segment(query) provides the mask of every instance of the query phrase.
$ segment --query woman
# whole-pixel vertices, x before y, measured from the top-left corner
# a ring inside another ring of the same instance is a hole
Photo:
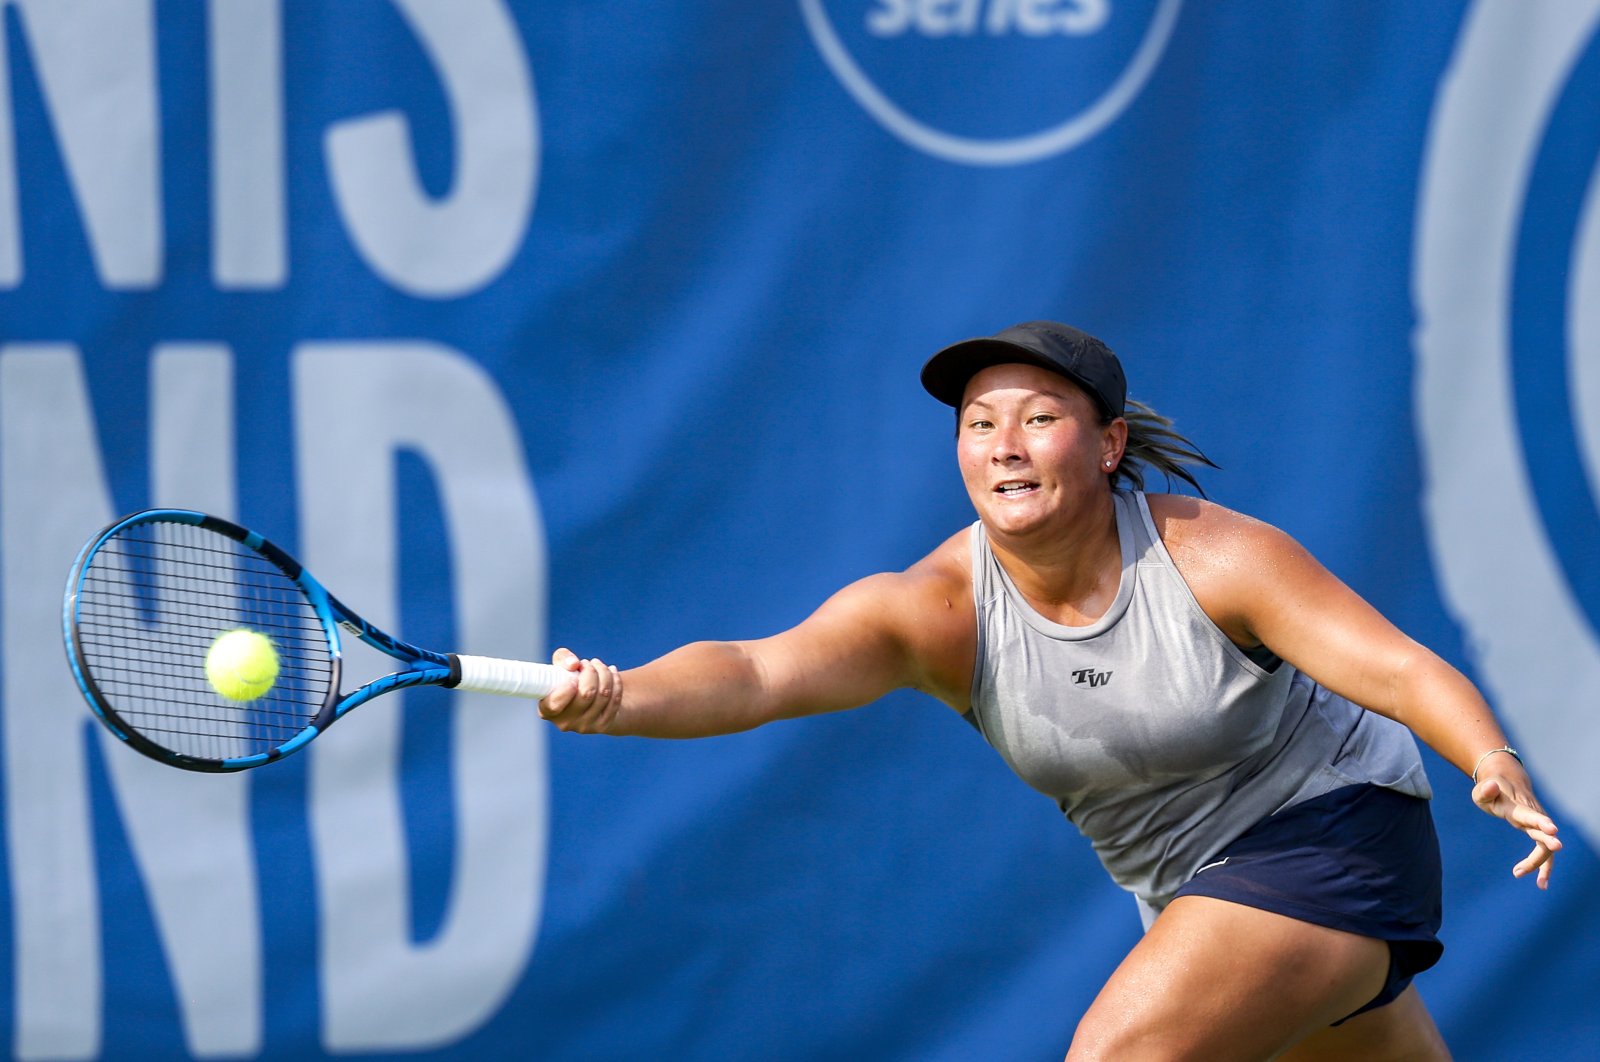
[[[861,706],[899,687],[917,687],[966,715],[1026,781],[1050,795],[1089,838],[1114,879],[1137,896],[1148,930],[1100,992],[1076,1029],[1068,1059],[1247,1058],[1446,1058],[1447,1050],[1409,979],[1437,959],[1439,861],[1415,734],[1474,780],[1474,802],[1528,835],[1535,847],[1513,870],[1546,887],[1559,840],[1486,702],[1461,674],[1393,627],[1280,530],[1203,500],[1138,492],[1146,465],[1195,483],[1185,466],[1205,459],[1147,408],[1127,402],[1121,364],[1102,342],[1063,324],[1031,322],[940,350],[922,370],[925,389],[958,411],[957,459],[978,519],[904,572],[874,575],[844,588],[794,629],[754,642],[692,644],[626,673],[558,649],[554,660],[575,678],[542,701],[541,712],[563,730],[676,737],[730,733],[778,719]]]

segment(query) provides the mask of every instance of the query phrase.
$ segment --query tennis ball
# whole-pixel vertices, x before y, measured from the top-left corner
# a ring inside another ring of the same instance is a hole
[[[205,670],[209,683],[218,694],[231,701],[244,702],[259,698],[273,686],[279,674],[279,658],[269,638],[258,632],[244,628],[225,631],[214,640],[206,656]]]

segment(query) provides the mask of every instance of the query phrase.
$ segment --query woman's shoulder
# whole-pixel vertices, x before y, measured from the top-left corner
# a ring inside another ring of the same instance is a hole
[[[906,641],[920,673],[917,685],[960,711],[967,710],[976,648],[976,612],[972,597],[971,556],[972,535],[970,526],[946,538],[937,547],[906,570],[896,574],[896,603],[887,607],[898,610]]]
[[[1303,548],[1283,531],[1261,519],[1197,497],[1170,494],[1145,495],[1153,524],[1175,566],[1199,597],[1207,590],[1244,587],[1303,553]]]
[[[1155,529],[1174,558],[1177,550],[1229,553],[1242,549],[1254,550],[1272,540],[1285,538],[1283,532],[1267,522],[1208,500],[1187,495],[1151,493],[1144,495]]]
[[[885,614],[897,616],[908,630],[928,634],[946,619],[962,626],[971,612],[970,529],[964,529],[946,539],[930,552],[902,571],[882,574],[865,581],[871,584],[873,597]]]
[[[1259,604],[1318,566],[1298,542],[1270,523],[1203,499],[1178,495],[1147,495],[1152,520],[1175,567],[1203,609],[1238,645],[1260,644],[1252,632],[1250,620]]]
[[[971,617],[970,529],[965,529],[949,537],[927,554],[903,570],[883,572],[860,579],[843,589],[835,598],[849,605],[855,614],[874,624],[895,630],[912,643],[941,629],[941,620],[951,620],[959,627]]]
[[[971,576],[972,524],[950,535],[930,552],[908,568],[904,574],[917,579],[934,582],[947,581],[970,586]]]

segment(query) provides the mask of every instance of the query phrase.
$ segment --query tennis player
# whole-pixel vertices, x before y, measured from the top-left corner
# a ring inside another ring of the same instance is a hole
[[[844,588],[795,628],[759,641],[691,644],[628,672],[558,649],[554,660],[575,678],[542,701],[541,712],[562,730],[669,737],[727,734],[776,720],[864,705],[901,686],[924,690],[966,716],[1023,780],[1051,797],[1089,839],[1113,880],[1136,896],[1147,930],[1080,1019],[1067,1059],[1435,1059],[1449,1054],[1411,979],[1439,959],[1440,861],[1415,734],[1472,779],[1476,805],[1526,834],[1534,848],[1512,871],[1547,887],[1558,834],[1484,699],[1461,674],[1393,626],[1280,530],[1199,498],[1141,491],[1146,469],[1196,484],[1189,466],[1208,461],[1163,418],[1127,399],[1122,365],[1101,341],[1061,323],[1030,322],[939,350],[921,372],[925,389],[957,410],[956,456],[978,520],[903,572],[873,575]]]

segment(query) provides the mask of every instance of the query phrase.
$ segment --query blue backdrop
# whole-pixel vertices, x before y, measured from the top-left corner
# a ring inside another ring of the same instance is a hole
[[[1121,352],[1136,396],[1171,416],[1226,469],[1204,477],[1214,498],[1283,526],[1403,627],[1481,682],[1534,771],[1567,841],[1548,895],[1509,877],[1524,843],[1471,807],[1466,779],[1430,755],[1447,877],[1446,959],[1418,982],[1460,1059],[1592,1058],[1600,1041],[1597,844],[1600,840],[1600,232],[1600,0],[1219,5],[1165,0],[801,0],[788,4],[471,0],[15,0],[0,8],[0,1032],[16,1057],[399,1057],[1029,1059],[1061,1057],[1079,1015],[1139,930],[1133,902],[1107,883],[1084,842],[953,714],[920,696],[689,744],[559,735],[517,702],[423,690],[371,704],[293,760],[239,777],[192,776],[150,764],[100,733],[74,691],[59,643],[60,587],[79,543],[116,514],[157,503],[212,509],[280,540],[358,611],[409,639],[487,655],[543,656],[556,644],[631,666],[692,638],[757,636],[792,623],[851,578],[907,565],[972,518],[953,465],[950,415],[915,384],[920,362],[942,343],[1037,316],[1071,320]]]

